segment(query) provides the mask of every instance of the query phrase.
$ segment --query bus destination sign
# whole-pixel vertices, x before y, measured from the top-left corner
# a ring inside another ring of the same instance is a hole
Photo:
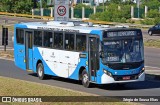
[[[103,36],[105,38],[113,37],[117,37],[130,36],[136,36],[137,35],[137,31],[111,31],[113,32],[108,31],[110,32],[105,32]]]

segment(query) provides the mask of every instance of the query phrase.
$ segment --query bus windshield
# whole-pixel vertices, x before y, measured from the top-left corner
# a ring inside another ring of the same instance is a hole
[[[144,60],[143,47],[143,40],[141,39],[123,39],[119,40],[114,40],[104,41],[103,44],[104,42],[103,49],[104,53],[103,62],[106,63],[120,63],[135,62],[139,62]]]

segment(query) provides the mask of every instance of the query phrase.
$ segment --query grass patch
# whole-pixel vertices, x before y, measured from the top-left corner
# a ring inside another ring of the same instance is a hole
[[[29,82],[15,79],[8,78],[2,77],[0,77],[0,96],[92,96],[92,94],[80,92],[74,91],[67,89],[60,88],[52,86],[50,86],[42,84]],[[106,104],[111,105],[131,105],[135,104],[140,105],[136,103],[117,102],[66,102],[56,102],[52,103],[46,102],[48,103],[24,103],[22,104],[31,105],[29,104],[38,105],[67,105],[65,104],[72,105],[83,105],[81,104],[88,105],[102,105]],[[17,104],[20,105],[23,103],[5,103],[11,105]]]
[[[12,50],[9,50],[5,51],[0,51],[0,57],[2,57],[12,59],[14,58],[14,51]]]
[[[160,48],[160,40],[155,40],[151,39],[144,42],[145,47],[146,46],[149,47],[153,47]]]

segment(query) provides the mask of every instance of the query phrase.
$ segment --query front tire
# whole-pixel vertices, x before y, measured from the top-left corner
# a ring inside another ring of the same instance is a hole
[[[89,88],[90,87],[89,76],[87,72],[85,71],[87,70],[83,70],[82,75],[82,84],[84,87]]]
[[[149,31],[148,33],[151,37],[152,35],[152,31]]]
[[[45,79],[44,68],[43,64],[41,63],[40,62],[37,66],[37,74],[40,80],[44,80]]]

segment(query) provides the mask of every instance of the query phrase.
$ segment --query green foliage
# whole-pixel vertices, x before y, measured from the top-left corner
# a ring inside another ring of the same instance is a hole
[[[5,12],[20,13],[30,13],[31,10],[33,6],[33,4],[32,0],[1,0],[1,5],[4,5],[0,7],[0,10]]]
[[[150,25],[154,25],[155,23],[155,19],[151,19],[147,18],[143,20],[141,20],[141,24]]]
[[[48,8],[47,3],[47,1],[45,0],[41,0],[42,2],[42,8]],[[40,7],[40,2],[37,2],[37,5],[39,9]]]
[[[155,10],[151,9],[153,10],[148,11],[147,16],[149,18],[151,18],[160,17],[160,14],[158,10],[154,9]]]
[[[119,4],[123,1],[121,0],[111,0],[110,2],[112,3]]]
[[[12,12],[12,9],[15,4],[15,1],[13,0],[1,0],[1,5],[3,6],[0,7],[2,11],[7,12]]]
[[[160,14],[158,10],[156,9],[152,9],[150,10],[149,10],[147,14],[147,18],[146,18],[142,21],[140,22],[143,24],[149,25],[153,25],[159,23],[160,23]]]
[[[158,0],[141,0],[142,2],[142,7],[146,6],[144,5],[148,6],[149,9],[158,9],[160,5],[160,1]]]
[[[160,17],[156,17],[154,21],[155,25],[156,24],[160,23]]]
[[[26,13],[29,14],[33,6],[33,3],[32,0],[24,0],[22,1],[22,0],[19,0],[19,1],[18,0],[15,3],[16,6],[13,7],[13,10],[15,13]],[[25,2],[24,2],[25,1]]]
[[[94,14],[90,15],[90,19],[96,20],[100,20],[114,22],[121,22],[125,23],[128,18],[129,20],[130,16],[130,6],[126,5],[128,6],[122,6],[124,7],[121,6],[118,10],[118,5],[116,4],[111,4],[107,7],[106,11],[102,12],[99,12],[94,15],[92,15]]]

